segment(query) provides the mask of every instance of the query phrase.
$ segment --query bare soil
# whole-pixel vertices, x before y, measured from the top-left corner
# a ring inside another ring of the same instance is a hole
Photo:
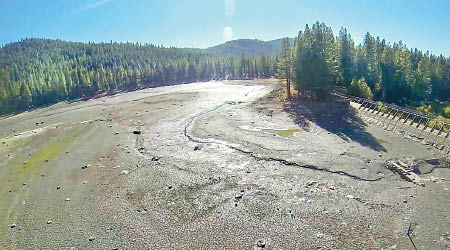
[[[11,249],[329,249],[450,249],[450,169],[439,160],[442,156],[439,150],[405,138],[401,135],[370,123],[346,102],[342,100],[324,102],[302,99],[284,103],[278,82],[266,80],[197,83],[149,89],[70,104],[60,104],[0,120],[0,248]],[[397,160],[418,165],[424,187],[406,181],[386,167],[387,162]]]

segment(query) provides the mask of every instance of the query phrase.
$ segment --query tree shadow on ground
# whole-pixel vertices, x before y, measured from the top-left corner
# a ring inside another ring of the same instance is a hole
[[[308,122],[312,122],[329,132],[334,134],[346,141],[353,141],[357,142],[363,146],[368,147],[376,151],[381,151],[386,152],[386,149],[380,144],[376,138],[366,131],[367,124],[356,115],[356,110],[350,107],[348,101],[341,99],[322,101],[311,99],[306,100],[306,99],[299,98],[284,107],[285,111],[291,116],[296,124],[308,132],[310,128]]]

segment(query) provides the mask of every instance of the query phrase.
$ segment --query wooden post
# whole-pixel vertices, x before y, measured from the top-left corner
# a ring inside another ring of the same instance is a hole
[[[419,138],[421,136],[422,132],[426,130],[427,127],[430,120],[431,119],[427,118],[427,121],[424,125],[424,127],[420,132],[418,136]]]
[[[442,132],[445,125],[445,124],[446,123],[442,122],[441,121],[442,125],[439,131],[436,135],[433,141],[433,145],[434,144],[437,138],[441,133]]]
[[[405,111],[402,111],[402,112],[399,118],[395,124],[393,125],[394,127],[393,131],[395,131],[395,127],[396,129],[397,127],[398,122],[402,119],[403,116]]]
[[[432,127],[430,131],[426,137],[425,140],[426,141],[430,135],[434,130],[435,127],[438,122],[436,119],[435,122]]]
[[[413,114],[413,119],[412,120],[408,125],[407,129],[405,131],[405,136],[409,131],[410,126],[414,123],[414,121],[417,116],[416,114]],[[407,118],[405,121],[406,124],[407,120]]]
[[[397,110],[394,114],[392,119],[391,119],[387,125],[387,129],[389,129],[389,126],[392,121],[395,120],[396,114],[400,111]]]
[[[420,125],[420,123],[423,119],[423,117],[420,117],[420,119],[416,127],[414,128],[413,132],[413,134],[416,130]]]

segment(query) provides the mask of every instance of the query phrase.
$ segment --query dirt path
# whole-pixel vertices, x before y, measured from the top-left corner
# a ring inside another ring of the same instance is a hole
[[[450,244],[448,232],[450,172],[446,168],[422,162],[439,157],[439,152],[358,119],[355,113],[335,113],[319,103],[300,103],[287,107],[273,100],[271,91],[278,87],[273,80],[198,83],[149,89],[72,104],[61,104],[0,120],[0,248],[15,249],[148,249],[242,249],[263,246],[270,249],[363,248],[413,248],[407,233],[411,226],[411,238],[419,249],[446,249]],[[418,161],[426,186],[422,187],[406,182],[385,167],[387,160]]]

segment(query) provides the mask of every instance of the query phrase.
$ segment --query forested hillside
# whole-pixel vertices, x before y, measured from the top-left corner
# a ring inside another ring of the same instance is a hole
[[[9,44],[0,49],[0,114],[13,112],[54,103],[64,100],[72,100],[91,97],[101,93],[117,90],[129,90],[137,88],[216,79],[244,79],[274,76],[276,56],[245,57],[241,56],[210,55],[188,52],[182,49],[157,47],[153,45],[107,43],[81,43],[42,39],[26,39],[22,41]]]
[[[356,45],[345,28],[341,29],[337,37],[333,34],[332,30],[323,23],[316,22],[311,28],[307,25],[304,31],[300,32],[295,41],[295,45],[291,52],[291,56],[284,56],[278,71],[279,78],[286,79],[286,70],[292,71],[292,79],[301,93],[306,90],[311,92],[320,98],[326,98],[330,91],[337,86],[346,87],[348,93],[354,95],[390,103],[394,103],[404,106],[409,106],[423,111],[436,113],[443,116],[450,117],[450,58],[434,55],[428,52],[423,52],[416,49],[409,49],[402,42],[391,44],[380,38],[367,33],[362,44]]]
[[[246,56],[251,56],[272,55],[276,54],[280,52],[281,44],[282,39],[278,39],[269,41],[263,41],[255,39],[239,39],[237,40],[229,41],[225,43],[205,49],[193,49],[198,52],[212,54],[231,55],[240,56],[243,54]],[[291,44],[293,44],[294,39],[290,37]]]

